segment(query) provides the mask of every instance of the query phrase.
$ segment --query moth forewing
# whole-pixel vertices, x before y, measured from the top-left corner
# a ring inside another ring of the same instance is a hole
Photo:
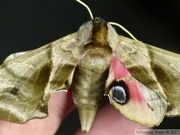
[[[23,55],[29,51],[24,51],[26,52],[22,52],[14,53],[10,55],[5,59],[3,63],[4,63],[15,58],[20,56]]]
[[[115,54],[116,56],[133,76],[144,85],[150,89],[154,91],[167,102],[168,107],[167,108],[167,113],[165,113],[169,116],[175,116],[180,115],[180,61],[180,55],[155,47],[146,44],[141,42],[137,41],[121,36],[119,36],[118,42],[116,47]]]
[[[16,55],[14,58],[9,56],[9,60],[5,61],[0,67],[0,119],[6,120],[19,123],[24,123],[28,120],[34,118],[39,118],[47,116],[47,107],[48,101],[52,93],[53,93],[57,90],[67,88],[65,83],[74,69],[78,61],[80,53],[77,40],[77,33],[75,33],[62,38],[55,41],[37,49],[28,52],[22,55]],[[65,59],[63,58],[68,57]]]

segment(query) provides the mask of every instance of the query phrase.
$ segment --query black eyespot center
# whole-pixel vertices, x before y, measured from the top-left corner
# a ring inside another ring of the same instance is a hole
[[[118,103],[122,105],[127,103],[127,102],[129,98],[128,90],[128,86],[126,84],[123,80],[117,80],[113,82],[111,86],[112,92],[112,99],[116,101]]]

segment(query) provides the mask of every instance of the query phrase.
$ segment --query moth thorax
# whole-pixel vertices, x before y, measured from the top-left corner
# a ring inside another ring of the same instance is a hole
[[[93,48],[86,48],[87,50],[83,57],[80,61],[78,65],[75,70],[73,81],[73,91],[73,95],[75,99],[76,99],[76,96],[78,96],[77,101],[75,100],[75,104],[77,102],[79,102],[79,104],[91,104],[93,105],[100,102],[94,101],[95,100],[96,100],[100,97],[103,97],[104,92],[105,88],[105,83],[107,79],[110,62],[111,55],[109,52],[109,50],[103,47],[95,47]],[[89,100],[89,101],[86,101],[86,99]],[[94,100],[92,101],[90,101],[92,99]]]
[[[107,23],[107,22],[102,19],[98,18],[95,18],[92,20],[93,24],[92,34],[92,38],[91,40],[96,44],[98,44],[102,46],[109,46],[107,39],[108,30]]]

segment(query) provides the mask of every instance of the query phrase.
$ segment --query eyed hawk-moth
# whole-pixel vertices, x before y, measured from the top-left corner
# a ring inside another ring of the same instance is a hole
[[[35,118],[39,118],[47,116],[47,104],[50,97],[54,92],[69,88],[73,89],[73,100],[79,112],[83,133],[88,132],[97,110],[103,98],[104,94],[108,95],[111,103],[122,114],[127,118],[138,123],[149,126],[156,126],[163,120],[164,116],[179,116],[180,112],[180,58],[179,54],[172,53],[146,44],[141,42],[118,35],[111,24],[99,18],[94,18],[81,26],[78,31],[74,33],[59,39],[39,48],[34,50],[10,55],[3,63],[0,67],[0,118],[6,120],[19,123],[24,123],[29,120]],[[133,109],[133,114],[127,113]]]

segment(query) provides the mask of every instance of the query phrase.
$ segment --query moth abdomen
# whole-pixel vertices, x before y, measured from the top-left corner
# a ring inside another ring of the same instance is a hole
[[[106,80],[108,76],[109,67],[110,63],[111,53],[109,52],[109,48],[101,47],[95,47],[91,48],[91,47],[85,49],[83,57],[79,62],[79,65],[76,67],[73,79],[73,85],[72,83],[73,93],[73,99],[76,106],[79,112],[82,129],[86,133],[89,129],[93,120],[97,110],[101,102],[104,95],[105,87]],[[91,46],[95,46],[97,45],[93,45]]]

